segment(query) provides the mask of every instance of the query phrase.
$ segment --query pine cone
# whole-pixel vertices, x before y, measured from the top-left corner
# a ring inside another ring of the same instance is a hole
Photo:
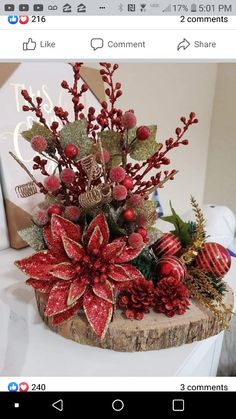
[[[118,297],[117,306],[122,309],[124,309],[123,313],[126,318],[130,319],[134,318],[137,320],[142,320],[145,313],[149,313],[149,309],[152,305],[154,300],[154,286],[152,281],[140,278],[140,279],[134,281],[130,281],[129,285],[124,289],[123,288]]]
[[[181,315],[185,313],[189,305],[189,299],[190,295],[187,287],[180,280],[173,277],[168,277],[160,280],[155,291],[154,310],[159,313],[162,313],[169,317],[173,317],[176,313],[177,314]]]

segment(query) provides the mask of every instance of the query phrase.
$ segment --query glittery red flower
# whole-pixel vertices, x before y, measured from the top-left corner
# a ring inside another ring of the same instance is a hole
[[[44,228],[44,237],[48,250],[39,252],[28,258],[16,262],[17,266],[25,273],[32,277],[26,282],[36,290],[49,294],[45,311],[45,315],[53,318],[53,323],[58,324],[72,318],[82,307],[90,324],[97,336],[103,337],[112,318],[115,300],[114,288],[121,283],[144,278],[142,274],[133,266],[127,263],[138,255],[143,247],[134,249],[129,246],[126,237],[118,238],[109,244],[109,228],[105,216],[100,213],[90,224],[81,239],[80,227],[57,215],[52,215],[51,225]]]
[[[190,295],[188,289],[181,281],[182,280],[172,277],[168,277],[160,280],[155,291],[154,310],[159,313],[162,313],[169,317],[173,317],[176,313],[177,314],[181,315],[185,313],[189,305],[189,301]]]

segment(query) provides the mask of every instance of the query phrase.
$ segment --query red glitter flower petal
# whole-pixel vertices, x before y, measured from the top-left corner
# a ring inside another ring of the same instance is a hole
[[[131,280],[143,280],[145,279],[143,275],[141,273],[137,268],[130,264],[122,264],[122,268],[125,270],[126,274],[129,278]],[[116,266],[118,265],[113,265]]]
[[[95,332],[97,336],[102,338],[104,337],[109,324],[112,318],[113,310],[113,304],[100,298],[94,294],[94,292],[90,289],[84,296],[83,301],[83,305],[84,311],[89,322],[91,326]]]
[[[69,288],[69,284],[66,283],[62,285],[55,285],[51,291],[48,299],[44,314],[49,317],[63,312],[72,307],[69,306],[68,308],[67,301]]]
[[[76,280],[75,282],[74,280],[70,286],[69,293],[68,297],[67,302],[68,305],[72,305],[74,303],[80,298],[82,297],[86,289],[87,285],[86,285],[79,280]]]
[[[87,247],[87,253],[91,255],[99,252],[96,251],[99,251],[103,243],[103,237],[100,228],[97,226],[96,226],[89,240]]]
[[[116,239],[111,243],[106,246],[103,250],[102,255],[104,260],[107,261],[111,261],[119,255],[122,251],[125,245],[124,241],[122,239],[118,238],[119,239]]]
[[[126,244],[126,245],[121,252],[115,259],[115,263],[123,263],[128,262],[132,260],[138,256],[141,252],[145,246],[145,242],[144,245],[141,247],[137,248],[133,248],[129,246]],[[125,238],[124,240],[123,238],[124,243],[126,243]]]
[[[57,281],[56,280],[54,281],[47,282],[40,280],[35,279],[33,278],[29,278],[26,282],[26,284],[32,286],[34,289],[43,293],[50,293],[51,290]]]
[[[131,279],[128,275],[128,274],[123,266],[119,265],[112,265],[108,274],[109,277],[115,281],[128,281]]]
[[[78,225],[76,225],[62,217],[58,215],[53,214],[51,220],[51,228],[53,239],[55,243],[55,244],[60,245],[60,243],[62,247],[62,237],[65,236],[77,242],[79,242],[81,237],[80,228]]]
[[[89,225],[86,231],[83,236],[83,241],[85,245],[88,245],[88,243],[93,232],[96,226],[98,226],[99,227],[102,234],[103,240],[102,247],[103,245],[103,247],[107,245],[109,241],[109,236],[110,236],[109,232],[109,228],[107,223],[106,218],[104,214],[100,214],[96,216]]]
[[[55,278],[49,273],[55,264],[62,262],[64,258],[60,256],[56,257],[49,251],[40,251],[27,258],[15,262],[16,266],[20,269],[26,274],[35,279],[43,280],[48,281]]]
[[[114,297],[113,288],[110,282],[108,281],[107,281],[103,284],[95,284],[93,287],[94,294],[95,294],[99,297],[109,302],[114,303]]]
[[[74,278],[76,273],[71,263],[65,262],[62,263],[55,266],[51,269],[51,272],[54,277],[59,278],[65,280],[70,280]]]
[[[60,238],[57,239],[59,240],[55,240],[52,234],[51,227],[51,225],[48,225],[43,228],[43,232],[44,240],[48,248],[53,254],[57,255],[59,254],[63,255],[65,254],[63,246]]]
[[[63,237],[62,239],[63,241],[63,245],[66,253],[69,258],[73,260],[78,262],[82,257],[86,255],[86,254],[82,246],[82,245],[79,244],[72,240],[67,237]]]
[[[52,320],[52,324],[55,325],[61,324],[67,321],[73,317],[78,312],[82,305],[83,300],[82,299],[79,301],[72,307],[65,311],[61,313],[55,315]]]

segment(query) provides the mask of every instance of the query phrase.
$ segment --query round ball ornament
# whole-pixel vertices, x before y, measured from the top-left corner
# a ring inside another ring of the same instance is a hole
[[[209,242],[204,244],[203,248],[199,251],[198,255],[195,261],[197,267],[206,273],[210,273],[214,275],[218,279],[222,278],[229,270],[231,265],[231,257],[227,249],[225,249],[222,245],[213,242]]]
[[[160,279],[168,277],[173,277],[177,279],[182,281],[185,279],[186,273],[186,268],[184,264],[177,258],[173,256],[165,256],[158,260],[156,267],[157,267],[157,271],[158,279]]]
[[[165,233],[153,244],[152,248],[154,253],[156,257],[160,258],[164,256],[173,256],[177,254],[181,249],[181,244],[179,240],[174,234],[170,233]]]
[[[123,209],[122,215],[122,219],[123,217],[124,221],[129,222],[133,222],[135,219],[135,213],[133,209],[132,208],[128,208],[124,210]]]

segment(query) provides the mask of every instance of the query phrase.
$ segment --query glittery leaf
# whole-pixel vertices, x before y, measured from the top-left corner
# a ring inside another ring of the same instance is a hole
[[[88,286],[83,284],[80,280],[77,280],[71,283],[70,287],[67,302],[68,305],[70,305],[77,301],[80,297],[82,297],[87,287]]]
[[[95,227],[97,226],[100,228],[103,238],[103,242],[102,246],[106,246],[108,244],[109,240],[109,228],[107,223],[106,218],[104,214],[100,214],[96,216],[89,225],[86,231],[83,236],[83,241],[85,245],[87,245]]]
[[[64,248],[66,253],[69,258],[73,260],[78,262],[82,257],[86,255],[85,251],[81,245],[73,240],[72,240],[67,237],[62,237],[63,243]]]
[[[87,253],[89,254],[93,254],[94,251],[100,250],[101,246],[103,242],[103,237],[100,228],[97,226],[96,226],[89,240],[89,242],[87,246]]]
[[[49,317],[63,312],[69,309],[71,307],[68,307],[67,302],[69,288],[69,284],[65,283],[65,284],[59,286],[57,285],[54,286],[49,295],[49,296],[45,310],[44,314]]]
[[[21,238],[23,240],[32,248],[37,251],[44,250],[45,248],[45,244],[42,229],[34,224],[35,225],[33,225],[29,227],[18,231],[18,234]]]
[[[30,142],[33,137],[36,136],[42,136],[46,138],[48,142],[48,144],[53,143],[54,141],[51,131],[42,125],[36,122],[33,122],[32,128],[26,131],[21,132],[21,134],[23,137],[25,139]]]
[[[98,134],[98,136],[101,140],[103,148],[109,151],[110,155],[110,160],[108,164],[106,165],[109,167],[114,167],[119,165],[122,161],[122,154],[121,145],[120,134],[116,132],[112,131],[103,131]]]
[[[128,272],[124,267],[123,269],[123,265],[113,265],[110,270],[108,276],[115,281],[128,281],[132,279],[132,277],[131,279]],[[128,266],[130,265],[125,265]]]
[[[92,145],[93,144],[91,139],[87,137],[87,120],[85,119],[81,119],[83,120],[76,121],[65,125],[60,132],[60,141],[62,146],[65,147],[65,145],[69,144],[73,144],[77,146],[79,151],[78,156],[79,160],[87,156],[91,153]]]
[[[34,289],[43,293],[50,293],[51,290],[55,284],[56,282],[56,278],[55,281],[46,281],[34,279],[33,278],[29,278],[26,282],[26,284],[32,286]]]
[[[51,228],[53,239],[54,240],[56,245],[61,245],[63,249],[62,237],[65,236],[79,243],[81,234],[80,233],[80,226],[76,225],[62,217],[57,215],[53,215],[51,219]]]
[[[84,296],[83,301],[83,307],[87,318],[91,326],[95,332],[97,336],[103,338],[105,335],[108,326],[111,320],[113,311],[113,304],[100,298],[94,294],[93,290],[89,290]]]
[[[70,280],[74,278],[76,273],[71,263],[65,262],[62,263],[57,265],[52,268],[50,272],[54,277],[59,278],[65,280]]]
[[[104,249],[102,253],[103,259],[107,261],[110,261],[117,257],[122,251],[125,246],[125,245],[124,241],[119,238],[117,239],[116,239],[111,243],[107,245]]]
[[[59,314],[54,315],[52,320],[52,324],[55,325],[61,324],[69,320],[76,315],[80,308],[81,308],[83,300],[81,298],[81,300],[77,302],[77,303],[67,310]]]
[[[160,145],[156,141],[156,137],[157,127],[153,125],[154,126],[149,126],[151,133],[151,135],[148,140],[143,141],[137,140],[133,143],[131,152],[130,153],[130,157],[134,159],[135,160],[141,161],[145,160],[149,158],[160,149]]]
[[[96,295],[101,298],[109,302],[114,303],[114,295],[112,286],[109,281],[107,281],[103,284],[97,284],[93,286],[93,290]]]
[[[41,251],[27,258],[15,262],[16,266],[20,269],[26,274],[35,279],[41,279],[45,281],[50,280],[55,278],[49,273],[54,265],[59,263],[63,261],[63,258],[59,256],[55,257],[50,251]]]
[[[115,263],[123,263],[128,262],[132,260],[138,256],[141,252],[145,246],[145,244],[143,247],[139,248],[133,248],[126,245],[121,252],[114,260]],[[126,243],[125,239],[123,239],[125,243]]]

